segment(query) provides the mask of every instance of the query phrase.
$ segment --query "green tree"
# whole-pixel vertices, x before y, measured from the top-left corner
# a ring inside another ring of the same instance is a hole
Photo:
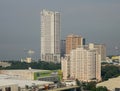
[[[92,81],[90,82],[84,82],[83,87],[84,90],[90,90],[91,91],[96,88],[96,82]]]
[[[110,78],[116,77],[120,75],[120,67],[119,66],[109,65],[105,65],[107,66],[102,66],[101,74],[102,76],[103,81],[106,80],[108,80]]]
[[[38,62],[33,62],[29,63],[17,61],[9,61],[10,64],[11,62],[11,66],[5,68],[1,68],[0,66],[0,69],[28,69],[30,67],[34,69],[38,69],[51,70],[56,70],[61,68],[61,64],[59,63],[55,63],[49,62],[51,63],[47,62],[40,61]]]
[[[76,80],[76,84],[80,87],[76,89],[78,90],[76,91],[81,91],[82,90],[82,86],[81,82],[77,79]]]
[[[100,86],[96,88],[96,91],[108,91],[107,87],[103,86],[105,87],[102,86]]]

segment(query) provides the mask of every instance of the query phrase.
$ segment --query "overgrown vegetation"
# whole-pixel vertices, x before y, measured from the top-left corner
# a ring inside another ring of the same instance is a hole
[[[102,80],[104,81],[110,79],[108,78],[112,78],[120,76],[120,66],[110,65],[104,65],[106,66],[102,66],[101,72]]]
[[[77,91],[108,91],[108,89],[104,86],[105,87],[101,86],[97,87],[96,86],[97,83],[93,81],[91,82],[81,82],[77,80],[76,81],[77,84],[80,88],[77,89]]]

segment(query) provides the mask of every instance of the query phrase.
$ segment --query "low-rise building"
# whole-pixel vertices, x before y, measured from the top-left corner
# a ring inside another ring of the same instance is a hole
[[[25,80],[38,80],[39,78],[39,81],[41,77],[42,81],[44,77],[45,81],[49,81],[50,79],[48,80],[47,80],[49,76],[51,79],[51,82],[53,78],[57,78],[56,79],[58,78],[58,80],[61,80],[62,75],[59,70],[54,71],[48,70],[41,70],[31,69],[27,69],[25,70],[0,70],[0,74],[6,74],[4,75],[14,76],[20,79]]]
[[[11,66],[11,64],[7,62],[0,61],[0,66],[5,67]]]
[[[63,83],[67,86],[72,86],[75,85],[73,86],[77,85],[75,80],[65,80]]]
[[[3,80],[0,80],[0,91],[18,91],[18,84],[12,82],[8,82],[7,80],[7,82]]]
[[[0,75],[0,91],[29,91],[29,89],[44,89],[46,85],[47,86],[50,84],[55,84],[53,82],[45,81],[31,80],[20,80],[15,77],[16,76],[12,77],[14,76],[4,75]]]
[[[105,86],[109,89],[107,90],[113,91],[117,90],[115,89],[120,89],[120,76],[118,77],[109,79],[109,80],[102,82],[97,84],[97,88],[99,86]],[[120,91],[120,90],[119,90],[119,91]]]

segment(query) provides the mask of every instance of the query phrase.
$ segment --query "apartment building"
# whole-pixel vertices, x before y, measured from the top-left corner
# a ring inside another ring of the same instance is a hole
[[[63,75],[63,79],[67,79],[69,78],[74,79],[78,79],[82,81],[92,81],[90,80],[100,81],[101,79],[101,57],[96,48],[93,47],[93,45],[89,45],[89,49],[85,49],[83,46],[72,50],[71,49],[70,56],[67,56],[62,59],[61,59]]]
[[[74,49],[75,49],[85,44],[85,39],[82,37],[78,35],[70,34],[72,35],[68,35],[66,38],[66,54],[70,54],[71,50]]]

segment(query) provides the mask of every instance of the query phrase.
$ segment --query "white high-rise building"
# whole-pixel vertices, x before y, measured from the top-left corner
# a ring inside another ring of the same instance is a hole
[[[63,65],[61,65],[63,73],[63,79],[68,79],[69,76],[69,78],[78,79],[82,81],[90,81],[94,80],[99,81],[101,80],[101,57],[96,48],[95,49],[93,45],[89,45],[89,49],[85,49],[84,47],[77,48],[72,50],[71,49],[70,56],[67,56],[61,60],[61,64]]]
[[[59,12],[55,12],[46,10],[43,10],[41,13],[41,59],[42,61],[53,62],[60,62],[60,14]]]

